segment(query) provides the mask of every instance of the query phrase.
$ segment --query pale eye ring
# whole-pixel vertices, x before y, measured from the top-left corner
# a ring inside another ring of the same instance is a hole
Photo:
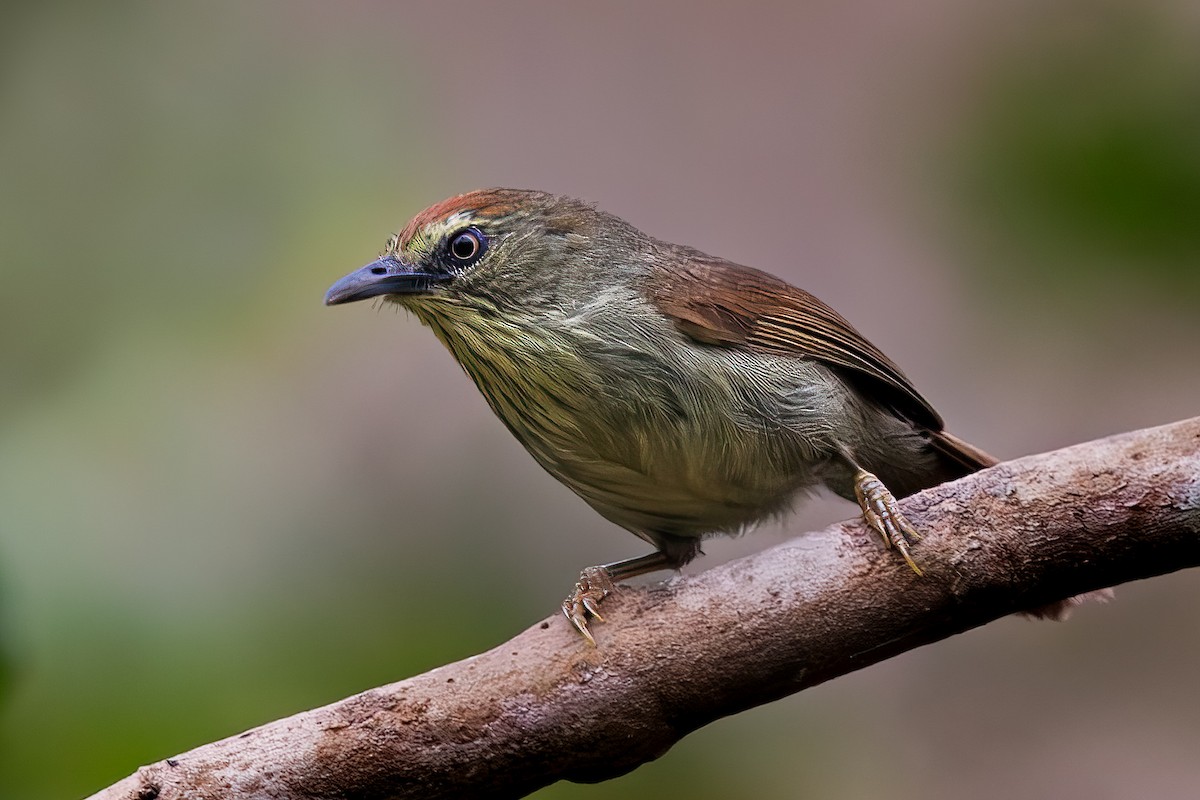
[[[455,262],[465,265],[475,262],[481,257],[486,247],[486,238],[477,228],[468,228],[459,232],[450,238],[447,249],[450,256]]]

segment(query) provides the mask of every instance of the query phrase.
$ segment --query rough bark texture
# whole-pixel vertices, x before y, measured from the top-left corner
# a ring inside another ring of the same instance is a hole
[[[626,588],[605,602],[606,623],[593,625],[599,646],[589,648],[560,615],[551,617],[486,653],[222,740],[151,765],[93,796],[104,800],[378,798],[518,797],[557,780],[594,781],[617,776],[661,755],[685,734],[712,721],[1018,611],[1095,589],[1200,564],[1200,417],[1010,462],[904,500],[902,509],[925,535],[916,552],[926,576],[917,577],[857,521],[845,522],[692,577],[649,588]]]

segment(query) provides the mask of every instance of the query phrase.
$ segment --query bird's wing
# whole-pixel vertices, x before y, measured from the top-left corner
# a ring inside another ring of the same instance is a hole
[[[934,432],[942,431],[943,422],[937,413],[888,357],[861,335],[842,316],[814,296],[764,272],[690,251],[685,266],[657,269],[650,295],[651,302],[673,321],[680,331],[698,343],[817,360],[831,366],[901,417]]]

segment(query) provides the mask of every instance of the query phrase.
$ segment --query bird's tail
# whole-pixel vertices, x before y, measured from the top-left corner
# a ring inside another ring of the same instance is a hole
[[[922,433],[934,456],[932,462],[923,459],[919,468],[914,469],[912,463],[891,463],[871,465],[873,471],[897,498],[903,498],[920,491],[960,478],[998,463],[996,459],[981,450],[946,432],[926,430]]]
[[[930,442],[942,465],[945,476],[942,481],[951,480],[981,470],[999,463],[994,457],[946,431],[930,432]]]

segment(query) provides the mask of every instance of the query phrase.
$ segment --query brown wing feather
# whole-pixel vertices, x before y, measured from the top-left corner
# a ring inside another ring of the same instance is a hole
[[[684,334],[701,343],[819,360],[840,370],[851,381],[869,386],[873,396],[900,416],[932,431],[942,431],[943,422],[937,413],[888,357],[861,335],[842,316],[814,296],[767,273],[690,251],[683,251],[686,267],[659,271],[650,299]]]

